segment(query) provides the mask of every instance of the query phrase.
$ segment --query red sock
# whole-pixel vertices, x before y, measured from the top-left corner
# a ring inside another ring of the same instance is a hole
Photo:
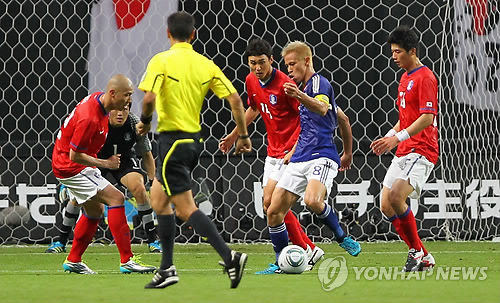
[[[133,255],[131,249],[130,230],[126,219],[124,206],[117,206],[113,207],[108,207],[108,224],[117,246],[120,254],[121,263],[126,263]]]
[[[67,258],[68,261],[73,262],[81,262],[83,253],[84,253],[91,241],[97,229],[99,219],[94,219],[88,218],[84,213],[78,221],[75,228],[74,233],[74,237],[71,250]]]
[[[402,240],[407,244],[410,249],[410,243],[406,235],[402,229],[401,226],[401,222],[399,218],[396,215],[390,218],[389,219]]]
[[[419,251],[422,249],[421,241],[418,234],[417,230],[416,221],[413,213],[409,207],[403,215],[399,216],[400,222],[400,227],[407,238],[409,242],[409,248],[413,248]]]
[[[302,229],[298,220],[291,210],[290,209],[285,216],[284,221],[285,224],[287,229],[289,238],[293,244],[297,245],[303,248],[303,249],[307,249],[307,244],[303,239],[302,235],[301,234]]]

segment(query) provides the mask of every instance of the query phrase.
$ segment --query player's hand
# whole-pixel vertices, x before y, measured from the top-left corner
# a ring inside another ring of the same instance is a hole
[[[400,141],[399,140],[396,136],[391,136],[393,137],[385,137],[378,139],[371,143],[370,147],[372,150],[376,155],[380,155],[389,153],[392,149],[398,145]]]
[[[238,140],[236,142],[236,149],[234,153],[234,155],[238,155],[244,153],[250,152],[252,148],[252,146],[250,138],[240,139],[239,137]]]
[[[235,142],[238,137],[237,135],[227,135],[227,136],[221,139],[219,143],[219,149],[225,154],[227,154]]]
[[[283,84],[285,94],[293,98],[294,98],[298,99],[300,91],[296,84],[294,83],[287,82]]]
[[[142,122],[138,122],[136,125],[137,134],[141,136],[144,136],[148,134],[151,129],[151,123],[145,124]]]
[[[120,154],[116,154],[118,155],[113,155],[107,159],[108,164],[107,168],[114,170],[118,169],[120,166]]]
[[[341,158],[340,161],[340,166],[339,171],[343,171],[351,169],[351,165],[352,163],[353,157],[352,153],[348,154],[344,153]]]

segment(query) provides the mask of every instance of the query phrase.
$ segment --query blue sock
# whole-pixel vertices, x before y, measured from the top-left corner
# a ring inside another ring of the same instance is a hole
[[[277,263],[280,252],[288,245],[288,233],[284,221],[283,223],[277,226],[273,227],[269,226],[269,230],[270,236],[272,243],[276,256],[276,261]]]
[[[334,232],[335,236],[337,242],[342,243],[343,240],[346,236],[342,228],[339,223],[338,218],[334,211],[329,204],[325,203],[325,207],[321,213],[317,215],[321,222],[326,225]]]

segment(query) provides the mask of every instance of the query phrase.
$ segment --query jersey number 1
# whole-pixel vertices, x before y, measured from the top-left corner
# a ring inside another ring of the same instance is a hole
[[[262,114],[263,113],[267,113],[269,115],[270,119],[273,119],[272,115],[268,108],[267,104],[261,103]]]

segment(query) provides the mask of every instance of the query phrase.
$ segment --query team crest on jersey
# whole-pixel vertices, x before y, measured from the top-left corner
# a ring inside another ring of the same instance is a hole
[[[128,132],[124,134],[124,140],[126,141],[130,141],[132,138],[130,133]]]
[[[407,87],[407,91],[410,91],[412,88],[414,84],[414,81],[413,80],[409,80],[411,81],[409,82]]]
[[[273,94],[272,93],[269,97],[269,101],[271,105],[276,105],[277,103],[277,96]]]

